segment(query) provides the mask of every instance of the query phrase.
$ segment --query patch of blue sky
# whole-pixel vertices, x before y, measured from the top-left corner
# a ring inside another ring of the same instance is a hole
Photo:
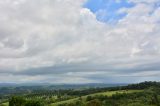
[[[126,14],[124,13],[118,13],[118,10],[122,8],[130,8],[134,6],[134,4],[132,3],[130,3],[126,0],[88,0],[86,4],[85,3],[84,7],[89,9],[94,13],[96,14],[97,18],[97,20],[108,23],[114,23],[126,16]]]
[[[156,9],[160,7],[160,2],[158,2],[154,4],[154,8]]]

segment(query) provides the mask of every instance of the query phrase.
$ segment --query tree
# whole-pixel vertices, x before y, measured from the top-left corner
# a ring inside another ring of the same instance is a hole
[[[25,100],[24,98],[16,96],[13,96],[9,101],[9,106],[24,106],[26,101]]]
[[[102,106],[101,102],[99,100],[95,99],[96,100],[90,100],[92,101],[88,102],[86,106]]]
[[[27,102],[26,102],[25,106],[45,106],[45,104],[37,100],[37,101],[32,100]]]

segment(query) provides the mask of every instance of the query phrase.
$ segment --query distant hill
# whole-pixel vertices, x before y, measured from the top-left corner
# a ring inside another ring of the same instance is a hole
[[[0,106],[8,106],[8,103],[18,103],[16,104],[22,103],[26,106],[31,106],[30,103],[33,106],[38,103],[40,105],[35,105],[38,106],[160,106],[160,82],[156,82],[148,81],[149,82],[145,82],[134,84],[125,85],[121,84],[74,84],[66,85],[68,84],[52,85],[47,85],[21,86],[17,86],[1,87],[0,89],[1,93],[0,98]],[[16,105],[10,105],[13,106],[18,106]]]
[[[31,92],[37,90],[54,90],[65,89],[63,90],[68,89],[75,89],[79,90],[91,88],[104,88],[109,87],[124,86],[128,84],[101,84],[97,83],[81,84],[52,84],[46,83],[48,84],[44,83],[25,83],[21,84],[13,83],[0,83],[0,95],[16,94],[25,93]]]

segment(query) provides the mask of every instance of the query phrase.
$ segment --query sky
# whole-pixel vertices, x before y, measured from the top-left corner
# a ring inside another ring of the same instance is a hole
[[[134,83],[144,81],[160,81],[160,0],[0,0],[0,83],[7,83],[53,83],[55,84],[60,83],[71,84],[90,83]]]

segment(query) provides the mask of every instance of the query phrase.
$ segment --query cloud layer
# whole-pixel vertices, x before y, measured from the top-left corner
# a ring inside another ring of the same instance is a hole
[[[0,82],[32,82],[71,83],[110,82],[132,82],[136,79],[136,81],[151,80],[160,80],[157,76],[160,76],[160,23],[160,0],[128,0],[127,2],[135,4],[134,6],[129,8],[120,8],[116,13],[124,13],[127,15],[121,19],[117,20],[117,23],[112,25],[98,21],[95,14],[90,11],[91,10],[82,6],[87,2],[83,0],[12,0],[0,0],[0,78]],[[121,3],[121,0],[117,1]]]

